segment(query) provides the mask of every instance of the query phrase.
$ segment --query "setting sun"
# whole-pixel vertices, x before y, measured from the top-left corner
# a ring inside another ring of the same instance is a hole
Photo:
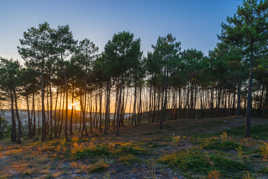
[[[79,102],[75,101],[77,102],[70,103],[68,106],[68,108],[70,111],[73,107],[73,110],[80,110],[80,107]]]

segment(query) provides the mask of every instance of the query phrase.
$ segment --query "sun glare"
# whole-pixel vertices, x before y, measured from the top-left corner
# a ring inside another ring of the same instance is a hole
[[[76,110],[80,110],[79,102],[72,102],[74,103],[70,103],[68,106],[68,109],[71,110],[72,109]]]

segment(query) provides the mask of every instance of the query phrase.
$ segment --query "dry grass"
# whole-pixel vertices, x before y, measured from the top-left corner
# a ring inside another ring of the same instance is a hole
[[[268,142],[263,142],[265,143],[261,146],[260,147],[261,154],[264,160],[267,161],[268,161]]]
[[[110,165],[103,160],[98,160],[100,161],[95,162],[97,163],[91,164],[87,167],[87,169],[89,173],[98,172],[102,171],[108,168],[109,168]]]
[[[220,179],[221,174],[220,173],[220,172],[216,170],[213,170],[209,172],[208,175],[208,179]]]
[[[85,174],[91,176],[91,174],[96,172],[105,170],[109,173],[114,170],[115,166],[133,167],[137,165],[126,165],[134,162],[138,165],[146,163],[147,159],[150,160],[158,158],[161,156],[160,160],[168,162],[173,160],[176,156],[176,151],[190,148],[198,146],[198,150],[206,150],[200,148],[200,143],[194,143],[190,140],[197,135],[204,134],[217,133],[227,127],[243,125],[243,119],[238,124],[238,120],[232,121],[232,119],[222,118],[217,119],[191,120],[170,121],[165,123],[163,130],[159,130],[158,124],[138,126],[137,128],[129,129],[122,129],[121,136],[105,136],[85,138],[72,137],[70,141],[66,141],[63,139],[57,139],[42,143],[40,142],[24,141],[24,145],[18,145],[7,142],[0,141],[0,176],[8,177],[12,178],[15,174],[19,178],[26,176],[41,178],[44,176],[49,176],[56,178],[60,178],[71,172]],[[247,147],[254,151],[259,148],[259,157],[261,153],[262,158],[254,158],[255,163],[261,162],[258,167],[262,168],[268,158],[268,143],[263,143],[260,148],[260,141],[255,139],[229,136],[228,133],[219,132],[222,134],[211,137],[205,137],[208,143],[215,139],[222,141],[233,141],[239,144]],[[94,151],[98,151],[101,146],[112,155],[112,160],[108,157],[101,155],[93,157],[89,157],[80,160],[76,160],[72,156],[80,152],[87,150]],[[233,151],[228,151],[228,154],[236,160],[243,161],[248,156],[247,160],[251,160],[251,154],[247,154],[242,148],[237,148]],[[219,178],[225,174],[220,170],[214,170],[214,168],[208,170],[208,173],[204,174],[205,177],[214,178]],[[157,177],[155,170],[157,169],[157,173],[165,169],[152,168],[152,176]],[[104,173],[97,173],[100,178],[103,178]],[[253,122],[262,123],[258,119]],[[220,152],[217,149],[211,152]],[[152,152],[152,156],[147,152]],[[147,170],[151,170],[149,166]],[[144,162],[140,163],[141,159]]]

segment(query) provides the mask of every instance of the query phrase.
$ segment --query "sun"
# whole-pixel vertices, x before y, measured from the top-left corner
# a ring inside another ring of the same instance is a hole
[[[68,108],[70,111],[73,107],[74,110],[79,110],[80,109],[79,102],[72,102],[74,103],[70,103],[68,106]]]

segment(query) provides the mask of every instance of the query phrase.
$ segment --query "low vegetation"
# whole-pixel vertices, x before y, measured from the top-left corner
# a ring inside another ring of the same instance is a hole
[[[131,138],[131,143],[128,135],[115,138],[108,136],[103,136],[87,138],[83,138],[74,137],[69,140],[61,139],[56,139],[43,143],[39,141],[33,142],[29,141],[22,145],[15,145],[4,141],[0,143],[0,167],[4,168],[0,171],[0,175],[8,177],[39,177],[44,176],[58,178],[63,178],[70,175],[82,176],[101,177],[107,176],[107,178],[114,176],[120,177],[120,173],[125,176],[132,175],[138,178],[142,178],[146,177],[151,178],[155,177],[166,178],[182,177],[189,178],[193,177],[217,179],[226,178],[255,178],[268,177],[267,145],[268,137],[261,140],[258,132],[254,138],[246,138],[226,132],[217,133],[218,129],[212,135],[211,130],[216,127],[210,124],[210,132],[198,137],[194,131],[196,128],[192,128],[192,135],[174,135],[174,132],[179,131],[183,134],[185,131],[181,128],[179,124],[170,123],[170,126],[179,126],[174,128],[167,127],[158,135],[149,136],[142,133],[143,128],[138,129],[134,128],[130,130],[140,133],[137,139]],[[14,160],[19,161],[20,165],[11,165]],[[241,127],[234,127],[229,131],[237,131]],[[259,120],[264,126],[268,125],[265,121]],[[153,129],[151,132],[157,134],[157,129]],[[13,173],[4,173],[4,171],[13,171]],[[209,119],[208,123],[213,122],[214,119]],[[243,119],[239,120],[243,125]],[[225,118],[218,120],[227,120]],[[186,124],[183,120],[182,123]]]

